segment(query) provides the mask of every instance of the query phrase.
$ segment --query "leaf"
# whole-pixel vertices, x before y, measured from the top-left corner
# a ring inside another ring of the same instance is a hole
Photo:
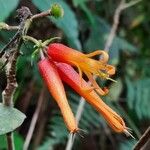
[[[83,12],[85,15],[88,21],[87,25],[88,23],[88,28],[89,26],[89,22],[91,24],[90,28],[92,28],[92,25],[94,29],[96,26],[95,22],[96,24],[95,19],[93,16],[93,14],[88,7],[85,2],[87,2],[83,0],[81,4],[80,2],[78,9],[79,7]],[[81,26],[79,27],[83,29],[86,27],[83,25]],[[84,16],[84,20],[87,20],[85,18]]]
[[[146,15],[142,14],[140,15],[139,15],[133,19],[131,23],[130,28],[132,28],[132,29],[138,26],[143,23],[144,19],[145,21],[145,16]]]
[[[21,150],[22,148],[24,143],[23,140],[22,136],[18,133],[16,132],[15,131],[13,135],[15,140],[14,139],[15,150]],[[7,149],[7,144],[5,135],[1,135],[0,138],[0,149]]]
[[[84,3],[88,1],[86,0],[73,0],[73,5],[76,7],[83,4]]]
[[[128,77],[126,77],[127,91],[127,103],[130,109],[134,111],[137,115],[139,119],[148,118],[150,118],[149,104],[150,90],[150,79],[148,78],[141,79],[135,80],[131,79]]]
[[[68,5],[62,0],[50,0],[52,1],[46,0],[33,0],[33,3],[41,10],[39,11],[44,11],[49,9],[52,4],[57,3],[61,5],[64,10],[64,17],[59,19],[54,19],[56,18],[49,17],[54,24],[56,24],[57,27],[63,30],[64,33],[67,38],[68,41],[71,46],[78,49],[81,49],[81,45],[78,38],[79,33],[78,28],[78,23],[76,17],[74,13]]]
[[[93,19],[95,20],[93,25],[91,29],[90,27],[91,32],[89,36],[89,37],[85,43],[84,48],[85,46],[86,52],[92,52],[93,50],[102,49],[104,48],[105,44],[106,41],[110,32],[110,26],[101,18],[95,15],[93,15]],[[114,64],[117,64],[119,60],[119,53],[121,50],[124,51],[133,52],[137,52],[137,48],[124,39],[123,39],[120,37],[116,36],[113,41],[112,45],[111,45],[109,53],[111,60]]]
[[[17,6],[19,2],[19,0],[0,0],[0,21],[2,21],[6,20],[6,19]]]
[[[128,140],[121,142],[119,145],[119,150],[132,150],[134,145],[135,145],[137,141],[135,140]]]
[[[26,117],[23,113],[16,109],[12,107],[5,106],[2,104],[0,104],[0,135],[10,132],[14,130],[21,125]]]

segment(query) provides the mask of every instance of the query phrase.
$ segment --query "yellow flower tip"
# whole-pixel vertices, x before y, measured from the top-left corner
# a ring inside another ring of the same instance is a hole
[[[114,75],[116,71],[116,68],[114,66],[110,65],[107,64],[106,67],[106,71],[108,75]]]

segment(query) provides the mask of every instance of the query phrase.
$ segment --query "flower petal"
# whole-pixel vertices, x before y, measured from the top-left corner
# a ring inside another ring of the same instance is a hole
[[[60,109],[63,116],[65,122],[70,132],[73,133],[77,132],[78,130],[77,124],[74,116],[68,103],[65,92],[62,82],[57,71],[57,68],[53,62],[47,59],[42,59],[38,64],[39,71],[42,77],[50,92],[56,101]]]
[[[82,83],[83,88],[82,87],[81,89],[80,82],[80,77],[78,73],[69,65],[64,63],[56,63],[57,67],[58,67],[58,71],[62,80],[72,87],[73,89],[83,97],[84,97],[86,101],[92,105],[98,112],[102,114],[102,115],[106,120],[112,129],[117,132],[128,132],[124,122],[122,118],[114,111],[107,105],[106,105],[96,93],[95,91],[87,92],[84,90],[82,89],[84,88],[90,88],[90,86],[86,81],[82,79]]]

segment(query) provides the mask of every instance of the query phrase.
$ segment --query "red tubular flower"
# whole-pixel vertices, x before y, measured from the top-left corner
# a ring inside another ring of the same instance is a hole
[[[57,71],[57,68],[53,62],[47,59],[42,59],[44,60],[39,61],[38,65],[39,71],[42,77],[50,92],[56,101],[60,109],[65,122],[70,132],[73,133],[77,132],[78,130],[77,124],[74,116],[68,103],[64,89],[62,82]]]
[[[52,43],[54,44],[50,44],[47,50],[48,55],[52,58],[52,60],[69,64],[78,68],[78,70],[80,77],[80,84],[82,88],[82,71],[86,75],[92,84],[92,88],[94,88],[100,95],[104,95],[107,94],[108,91],[106,90],[102,90],[96,82],[94,78],[93,79],[93,75],[98,76],[105,79],[109,79],[112,80],[109,76],[114,74],[115,72],[115,67],[112,66],[107,64],[108,59],[109,57],[106,51],[98,50],[92,53],[88,54],[84,54],[80,52],[66,46],[62,44],[56,43]],[[102,55],[102,57],[99,61],[93,59],[89,57],[92,57],[96,55]]]
[[[83,87],[80,86],[80,77],[79,75],[71,66],[64,63],[56,63],[58,70],[59,73],[62,80],[72,87],[78,94],[85,98],[85,100],[93,106],[98,112],[102,114],[102,115],[108,123],[113,130],[117,132],[123,132],[127,134],[133,136],[126,130],[128,129],[125,124],[122,118],[107,105],[106,105],[96,93],[94,90],[90,92],[86,92],[83,88],[90,88],[90,86],[83,78],[82,81],[82,85]]]

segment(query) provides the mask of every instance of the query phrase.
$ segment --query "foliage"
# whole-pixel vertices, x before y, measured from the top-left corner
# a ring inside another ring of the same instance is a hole
[[[21,150],[23,146],[24,141],[23,140],[23,139],[19,133],[15,132],[14,131],[14,136],[15,142],[14,140],[15,148],[17,150]],[[7,145],[6,140],[4,135],[1,135],[0,138],[0,144],[1,142],[0,148],[3,149],[7,149]]]
[[[131,150],[136,143],[136,141],[134,140],[130,140],[122,142],[119,146],[119,150]]]
[[[0,21],[4,21],[8,16],[9,18],[10,13],[16,8],[19,2],[19,0],[4,0],[6,1],[0,0],[0,5],[1,3],[0,8],[0,15],[1,13],[0,17]]]
[[[41,10],[41,11],[46,10],[50,7],[48,6],[51,5],[55,3],[59,3],[62,7],[64,10],[64,14],[65,14],[63,18],[59,19],[57,19],[51,18],[51,19],[56,25],[58,27],[63,30],[68,40],[69,44],[75,48],[76,48],[80,49],[81,47],[78,37],[78,32],[79,34],[78,27],[78,23],[74,13],[70,8],[65,1],[57,0],[51,0],[53,1],[45,0],[33,0],[33,2],[37,7],[37,8]],[[71,17],[71,22],[70,20]]]
[[[150,120],[149,100],[150,94],[150,72],[149,67],[150,63],[149,36],[150,31],[149,26],[150,20],[148,16],[150,15],[148,0],[146,0],[135,6],[124,11],[121,17],[120,24],[117,34],[109,51],[110,57],[110,63],[115,64],[117,68],[117,74],[114,78],[119,82],[115,83],[103,83],[110,87],[110,94],[106,97],[102,97],[106,102],[124,117],[129,127],[133,129],[133,134],[136,136],[147,127]],[[64,0],[32,0],[31,4],[35,13],[35,10],[40,12],[49,9],[53,3],[58,3],[64,8],[64,17],[58,20],[54,18],[50,17],[48,19],[36,20],[28,33],[39,39],[54,35],[57,33],[62,36],[62,42],[65,43],[86,53],[92,52],[94,50],[99,49],[103,49],[111,28],[114,11],[117,5],[116,1],[102,0],[96,0],[92,1],[84,0],[74,0],[70,1]],[[36,66],[37,60],[33,61],[33,65],[31,68],[31,53],[34,51],[32,43],[27,42],[22,45],[21,49],[24,55],[18,59],[17,68],[17,79],[19,86],[15,95],[15,103],[18,104],[22,95],[29,92],[27,87],[30,81],[35,80],[36,84],[34,88],[35,93],[32,93],[30,105],[27,111],[32,112],[31,108],[35,107],[35,104],[37,100],[37,96],[41,88],[42,82]],[[54,149],[61,144],[65,147],[68,136],[68,132],[65,126],[59,111],[53,106],[50,105],[45,108],[51,111],[49,118],[49,114],[44,116],[48,119],[44,133],[44,137],[40,143],[42,143],[39,147],[40,150],[44,150],[48,147],[50,149]],[[101,136],[109,137],[106,132],[102,132],[104,129],[109,130],[106,123],[100,115],[88,104],[86,104],[84,110],[79,126],[80,128],[88,131],[85,137],[92,134],[95,137],[101,140]],[[0,21],[5,21],[15,25],[14,15],[12,19],[11,13],[14,14],[15,9],[19,3],[19,0],[9,0],[5,1],[0,0]],[[115,142],[119,145],[118,150],[124,150],[131,149],[136,141],[134,140],[129,140],[120,135],[114,135],[110,129],[110,132]],[[66,87],[68,99],[75,115],[80,97],[69,88]],[[15,33],[14,31],[0,31],[0,47],[6,44]],[[20,141],[16,144],[16,148],[21,149],[23,142],[19,134],[15,135],[15,142],[19,136]],[[81,142],[80,136],[77,139],[75,143],[76,149],[85,144]],[[0,149],[4,149],[6,146],[0,138]],[[31,113],[26,117],[30,119],[24,122],[30,123]],[[45,101],[49,99],[51,104],[53,99],[45,97]],[[4,83],[0,81],[0,90]],[[95,145],[99,145],[98,140],[95,140]],[[38,137],[33,136],[33,141]],[[147,120],[145,124],[141,121]],[[98,131],[98,135],[93,134]],[[103,81],[99,81],[101,85]],[[27,0],[23,3],[28,3]],[[25,136],[26,132],[22,135]],[[47,33],[44,36],[43,33]]]
[[[15,129],[20,126],[26,117],[23,113],[18,110],[14,108],[10,108],[0,103],[0,123],[1,121],[0,128],[0,135],[13,131]]]

